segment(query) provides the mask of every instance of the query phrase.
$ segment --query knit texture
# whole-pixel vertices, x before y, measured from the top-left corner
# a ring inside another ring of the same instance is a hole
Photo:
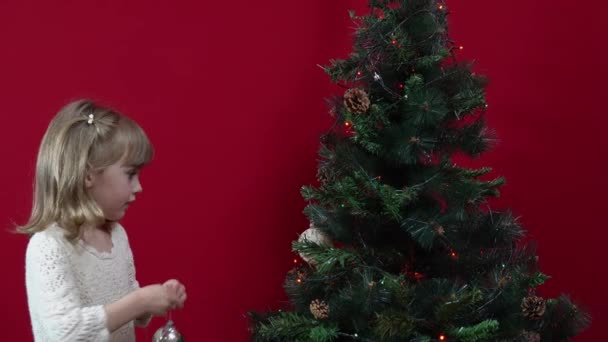
[[[26,282],[28,303],[34,337],[36,342],[92,341],[135,342],[134,325],[146,326],[150,318],[140,322],[130,322],[111,334],[106,326],[106,317],[104,305],[115,301],[140,287],[135,277],[133,257],[125,230],[120,224],[116,224],[111,232],[112,248],[110,252],[100,252],[80,239],[77,243],[71,243],[65,239],[63,229],[55,224],[46,229],[31,236],[26,253]]]

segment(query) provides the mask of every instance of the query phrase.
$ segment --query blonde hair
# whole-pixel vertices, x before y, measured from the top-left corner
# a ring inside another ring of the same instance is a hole
[[[141,166],[148,164],[153,156],[153,148],[145,133],[139,125],[129,118],[114,110],[99,105],[89,100],[84,99],[71,102],[62,108],[50,123],[40,145],[37,158],[32,211],[28,223],[17,228],[16,232],[30,235],[43,230],[55,222],[66,231],[66,239],[73,241],[80,236],[82,224],[89,224],[108,227],[102,211],[85,189],[85,178],[88,172],[105,168],[119,161],[126,165]]]

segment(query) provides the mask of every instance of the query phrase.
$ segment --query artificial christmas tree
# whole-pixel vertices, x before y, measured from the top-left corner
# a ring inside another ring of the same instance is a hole
[[[510,212],[491,208],[487,199],[498,196],[504,178],[487,179],[490,168],[470,169],[455,164],[453,156],[460,154],[476,157],[490,148],[495,139],[485,125],[485,78],[472,72],[471,65],[456,61],[455,51],[463,47],[456,46],[447,34],[447,8],[445,3],[435,0],[370,0],[370,12],[363,16],[351,15],[357,24],[353,51],[346,60],[335,60],[325,69],[334,81],[346,89],[343,95],[329,100],[330,111],[337,123],[322,138],[317,186],[302,187],[302,194],[309,203],[304,211],[312,225],[292,247],[308,262],[299,262],[288,274],[284,285],[292,305],[284,311],[253,314],[252,333],[255,341],[560,341],[573,337],[589,324],[589,317],[563,296],[553,299],[543,299],[535,291],[548,277],[539,271],[533,246],[522,241],[525,232]]]

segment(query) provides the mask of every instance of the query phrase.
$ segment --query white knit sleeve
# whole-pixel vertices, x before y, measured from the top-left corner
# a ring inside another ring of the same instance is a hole
[[[129,276],[129,280],[131,291],[139,290],[140,286],[139,283],[136,279],[136,274],[134,261],[133,254],[128,241],[128,237],[123,227],[119,226],[118,228],[121,230],[121,234],[123,234],[126,242],[126,252],[128,263],[129,270],[128,272]],[[138,327],[147,327],[150,322],[153,315],[147,314],[137,318],[134,322],[134,325]]]
[[[130,271],[129,273],[131,276],[130,281],[132,292],[140,288],[139,284],[135,276],[135,269],[132,251],[129,246],[128,250],[128,254]],[[153,315],[147,314],[137,318],[134,322],[134,325],[138,327],[147,327],[150,322]]]
[[[50,341],[97,341],[101,342],[109,341],[110,333],[106,326],[106,314],[103,305],[85,307],[81,304],[71,268],[67,249],[63,242],[54,235],[37,233],[30,239],[26,253],[26,284],[31,316],[38,321]]]

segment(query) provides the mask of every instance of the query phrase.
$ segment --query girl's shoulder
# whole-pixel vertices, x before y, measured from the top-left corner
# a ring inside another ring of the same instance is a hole
[[[29,240],[26,253],[29,255],[33,253],[54,254],[71,254],[79,243],[72,243],[66,239],[66,230],[57,224],[53,223],[43,230],[32,235]],[[125,245],[129,245],[127,233],[124,228],[120,223],[116,222],[113,226],[111,232],[113,244]]]
[[[29,256],[36,255],[63,254],[67,252],[70,244],[65,237],[65,230],[56,224],[51,224],[50,226],[43,230],[32,235],[28,242],[26,253]]]
[[[112,231],[113,240],[123,240],[128,242],[128,237],[126,231],[123,226],[119,223],[115,222],[113,226]]]
[[[126,235],[126,232],[123,226],[118,222],[114,222],[112,230],[113,233],[121,234],[122,235]]]
[[[67,239],[65,237],[66,231],[55,223],[51,224],[45,229],[41,231],[37,232],[30,237],[30,243],[33,241],[39,241],[54,240],[58,242],[67,242]]]

